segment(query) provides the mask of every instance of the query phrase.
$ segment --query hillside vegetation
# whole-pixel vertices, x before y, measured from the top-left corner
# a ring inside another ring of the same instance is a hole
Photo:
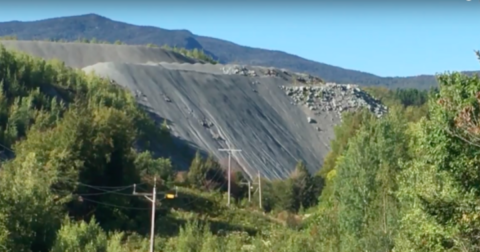
[[[150,204],[144,198],[132,195],[134,182],[138,191],[147,192],[152,189],[154,177],[158,180],[159,199],[157,207],[155,251],[276,251],[353,251],[478,251],[479,216],[478,150],[479,146],[480,78],[451,73],[438,76],[440,88],[432,91],[370,89],[369,91],[391,107],[389,114],[379,119],[366,110],[345,114],[342,124],[337,127],[330,154],[319,174],[311,175],[301,161],[288,179],[262,182],[262,210],[256,205],[258,193],[248,203],[241,173],[235,172],[233,179],[233,202],[230,208],[225,207],[225,173],[219,163],[211,157],[194,156],[188,173],[178,173],[167,157],[155,157],[146,149],[148,140],[155,139],[176,152],[167,127],[158,127],[137,104],[130,93],[104,79],[69,68],[59,61],[46,61],[0,47],[0,78],[1,82],[0,141],[4,150],[0,178],[0,251],[147,251],[150,225]],[[166,193],[176,195],[174,199],[165,198]]]
[[[17,36],[22,40],[49,39],[63,39],[69,41],[73,41],[79,38],[95,38],[112,43],[119,40],[132,45],[147,44],[164,45],[183,48],[190,50],[195,49],[202,50],[208,55],[222,63],[233,63],[249,65],[258,65],[288,69],[298,72],[306,72],[316,76],[320,76],[329,82],[360,84],[366,86],[385,86],[393,89],[398,88],[417,88],[426,89],[437,85],[434,75],[426,75],[406,77],[381,77],[373,74],[352,70],[317,62],[299,57],[285,52],[254,48],[243,46],[224,40],[192,34],[186,30],[169,30],[153,27],[134,25],[112,20],[95,14],[87,14],[78,16],[54,18],[30,22],[6,22],[0,23],[0,36]]]

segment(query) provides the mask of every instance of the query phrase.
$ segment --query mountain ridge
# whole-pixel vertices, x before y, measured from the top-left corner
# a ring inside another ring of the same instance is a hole
[[[186,29],[172,30],[151,26],[134,25],[122,21],[118,21],[93,13],[81,15],[51,18],[34,21],[18,21],[0,22],[0,36],[9,36],[14,35],[23,40],[42,39],[54,39],[75,40],[81,38],[94,38],[111,42],[119,40],[127,44],[150,44],[176,46],[183,47],[187,49],[200,49],[221,63],[235,63],[239,64],[268,66],[287,69],[298,72],[304,72],[318,76],[329,82],[358,84],[365,86],[385,86],[391,88],[416,88],[425,89],[436,85],[436,78],[432,75],[425,75],[401,77],[382,77],[369,73],[335,66],[303,58],[297,55],[277,50],[273,50],[243,46],[233,42],[208,36],[197,35]],[[470,74],[476,72],[464,72]]]

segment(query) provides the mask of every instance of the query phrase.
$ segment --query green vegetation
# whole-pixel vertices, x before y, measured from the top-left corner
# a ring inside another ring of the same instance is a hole
[[[240,182],[244,178],[237,171],[232,178],[233,205],[225,207],[225,171],[212,156],[203,157],[199,154],[192,158],[189,173],[176,172],[175,165],[167,158],[153,153],[158,145],[173,147],[168,129],[154,124],[129,93],[103,79],[69,68],[59,61],[46,61],[0,48],[0,142],[3,149],[0,173],[0,251],[147,251],[150,225],[150,203],[142,198],[132,196],[132,184],[137,183],[136,190],[151,191],[154,177],[158,179],[159,200],[156,204],[155,251],[190,251],[221,252],[236,251],[339,251],[478,251],[480,181],[478,176],[480,140],[478,118],[480,111],[480,78],[451,73],[438,76],[440,88],[431,92],[369,88],[370,92],[389,106],[390,112],[384,118],[376,118],[366,110],[345,114],[342,124],[335,128],[336,138],[319,174],[311,175],[300,160],[289,178],[275,181],[262,181],[263,210],[257,207],[258,193],[247,202],[247,189]],[[165,199],[165,192],[176,194],[175,199]],[[143,150],[133,149],[134,144],[150,147]]]
[[[379,120],[364,112],[350,114],[336,130],[336,138],[332,143],[332,151],[325,161],[325,165],[320,173],[325,183],[317,210],[309,222],[309,228],[318,238],[318,246],[321,251],[479,251],[480,247],[477,238],[479,232],[478,203],[478,146],[476,140],[480,131],[478,123],[480,79],[458,73],[439,75],[440,89],[429,92],[420,92],[413,90],[392,91],[373,88],[369,90],[390,105],[390,114]]]
[[[196,49],[190,50],[183,48],[175,47],[177,46],[171,47],[167,45],[165,45],[161,47],[163,49],[170,50],[181,54],[187,57],[188,57],[201,60],[212,64],[216,64],[219,62],[215,60],[212,57],[204,53],[204,52],[205,51]]]
[[[435,93],[439,90],[436,89],[424,90],[412,89],[402,89],[390,90],[386,88],[382,87],[369,87],[365,88],[366,92],[380,100],[381,102],[389,107],[401,107],[404,111],[406,117],[408,121],[417,121],[421,118],[427,113],[428,109],[427,102],[429,94]]]
[[[184,48],[176,47],[172,47],[165,45],[160,48],[167,50],[175,52],[180,54],[186,57],[203,61],[212,64],[217,64],[218,62],[208,55],[202,50],[196,49],[189,50]],[[100,44],[108,44],[121,45],[125,45],[127,44],[117,39],[114,43],[108,41],[100,40],[93,38],[89,39],[85,38],[79,38],[76,40],[70,41],[63,39],[45,39],[37,40],[38,41],[56,42],[63,43],[77,43]],[[17,40],[17,36],[1,36],[0,40]],[[152,48],[159,48],[156,44],[148,43],[145,47]]]

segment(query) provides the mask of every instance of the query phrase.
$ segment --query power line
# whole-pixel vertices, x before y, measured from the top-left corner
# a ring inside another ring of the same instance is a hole
[[[87,201],[98,204],[112,207],[125,209],[134,210],[148,210],[152,208],[145,208],[135,207],[131,207],[121,206],[113,204],[102,202],[97,201],[82,197],[81,201],[82,200]]]
[[[112,194],[126,196],[131,196],[131,194],[123,193],[119,193],[119,191],[122,191],[126,189],[119,189],[117,190],[113,190],[111,191],[105,190],[101,192],[95,193],[74,193],[75,195],[84,196],[94,196],[103,195]]]
[[[69,179],[60,179],[56,182],[65,182],[74,183],[78,185],[79,185],[96,189],[101,190],[100,188],[101,188],[120,189],[121,188],[127,189],[133,187],[133,183],[132,185],[124,186],[105,186],[91,185],[83,183]],[[15,151],[14,151],[10,148],[9,148],[4,145],[0,143],[0,147],[1,147],[9,151],[15,155],[16,155]],[[135,184],[138,185],[147,184],[142,182],[142,183]]]
[[[80,201],[86,201],[94,203],[101,205],[112,207],[125,209],[128,210],[142,210],[144,211],[149,210],[152,208],[150,207],[143,207],[145,208],[139,207],[134,207],[122,206],[114,204],[102,202],[86,198],[82,197],[81,197]],[[157,205],[156,209],[162,209],[164,210],[169,208],[162,207],[158,207]],[[161,199],[157,199],[157,202],[163,200]]]
[[[88,187],[102,192],[98,193],[88,193],[86,194],[94,195],[111,194],[113,194],[125,196],[134,196],[130,193],[121,193],[121,191],[123,191],[127,189],[129,189],[133,187],[133,185],[128,187],[115,190],[107,190],[99,188],[91,187],[93,186],[88,186]]]
[[[201,197],[195,197],[195,198],[186,204],[183,205],[186,207],[194,204],[200,200],[201,200]],[[224,171],[225,170],[221,169],[222,170],[218,169],[220,170],[215,170],[215,172],[213,176],[215,178],[219,176],[216,176]],[[223,188],[226,182],[224,181],[226,180],[222,180],[222,181],[219,187],[222,188]],[[183,197],[179,197],[177,194],[177,198],[181,198]],[[222,176],[223,178],[223,175]]]
[[[83,182],[73,181],[71,180],[72,182],[82,186],[88,187],[96,189],[104,190],[104,188],[117,189],[126,189],[131,188],[135,185],[133,184],[125,186],[105,186],[93,185],[82,183]],[[137,186],[140,185],[145,184],[147,184],[143,182],[141,183],[136,184]]]
[[[10,151],[11,153],[15,154],[15,153],[11,148],[7,147],[4,145],[0,143],[0,147],[1,147],[6,150]]]
[[[94,196],[111,194],[125,196],[137,196],[127,193],[122,193],[123,190],[138,186],[147,183],[142,183],[125,186],[109,186],[93,185],[80,182],[69,179],[60,179],[55,182],[63,182],[75,184],[79,186],[87,187],[93,189],[101,191],[97,193],[73,193],[73,195],[81,196],[83,200],[95,203],[102,205],[126,209],[130,209],[145,210],[150,208],[140,208],[120,206],[118,205],[101,202],[82,197],[83,196]],[[231,190],[231,153],[236,151],[240,152],[242,150],[234,149],[219,149],[219,151],[226,151],[229,153],[228,176],[228,201],[227,205],[230,206]],[[198,197],[186,204],[187,206],[192,205],[201,199]],[[0,146],[7,150],[16,155],[16,153],[11,149],[0,143]],[[156,195],[161,194],[165,194],[167,198],[170,193],[166,192],[155,192]],[[226,184],[224,180],[221,185],[222,187]],[[215,177],[220,172],[221,171],[216,171]],[[177,198],[178,194],[176,193],[174,197]],[[153,199],[148,199],[151,201]]]

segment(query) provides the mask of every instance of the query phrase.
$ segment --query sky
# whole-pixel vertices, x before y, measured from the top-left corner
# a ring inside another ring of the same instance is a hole
[[[282,51],[315,61],[341,67],[375,74],[381,76],[409,76],[425,74],[433,74],[448,71],[479,70],[479,63],[473,51],[480,48],[480,0],[442,0],[434,1],[426,0],[386,1],[372,0],[356,1],[304,0],[263,0],[249,1],[209,0],[194,2],[190,0],[135,0],[97,0],[70,1],[52,0],[39,1],[27,0],[18,0],[2,4],[0,11],[0,22],[16,20],[23,21],[31,21],[56,17],[95,13],[116,20],[138,25],[154,26],[166,29],[186,29],[198,35],[218,38],[246,46]]]

